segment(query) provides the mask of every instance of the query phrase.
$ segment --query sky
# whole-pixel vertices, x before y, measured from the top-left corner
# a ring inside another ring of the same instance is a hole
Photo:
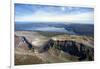
[[[39,23],[37,22],[45,23],[50,22],[54,22],[58,23],[56,22],[69,23],[74,23],[89,24],[93,24],[94,22],[94,10],[93,8],[77,7],[61,6],[57,6],[43,5],[27,4],[15,4],[15,22],[34,22],[32,23],[36,22]]]

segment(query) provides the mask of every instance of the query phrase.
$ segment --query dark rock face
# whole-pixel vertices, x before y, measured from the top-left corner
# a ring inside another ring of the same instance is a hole
[[[50,39],[46,44],[41,47],[40,47],[38,51],[41,53],[47,51],[48,51],[49,48],[54,46],[54,41]]]
[[[31,49],[32,48],[32,44],[23,36],[22,38],[24,42],[26,42],[28,44],[28,48]]]
[[[22,48],[26,50],[28,50],[32,49],[32,44],[25,38],[27,37],[21,36],[16,36],[15,34],[15,40],[16,44],[15,42],[15,48]]]
[[[46,51],[51,47],[52,48],[53,47],[59,50],[61,50],[65,52],[70,54],[71,55],[80,57],[79,60],[81,61],[86,59],[92,61],[90,60],[94,60],[93,56],[94,58],[94,49],[90,47],[85,45],[85,44],[74,42],[76,41],[68,40],[62,41],[56,40],[58,41],[50,40],[45,44],[45,45],[40,48],[39,49],[40,54],[41,53]]]

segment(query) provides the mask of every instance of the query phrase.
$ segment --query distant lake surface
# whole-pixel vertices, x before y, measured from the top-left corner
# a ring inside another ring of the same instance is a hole
[[[86,35],[93,35],[94,33],[94,24],[80,24],[76,23],[78,24],[72,23],[66,23],[68,24],[64,23],[52,23],[54,22],[50,23],[51,22],[45,23],[40,23],[26,22],[15,22],[15,31],[23,30],[30,31],[41,31],[54,32],[65,33],[69,34],[73,34]]]

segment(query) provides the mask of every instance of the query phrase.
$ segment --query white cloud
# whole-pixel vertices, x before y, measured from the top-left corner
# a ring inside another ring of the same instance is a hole
[[[48,14],[41,12],[43,13],[40,12],[38,12],[34,15],[20,16],[21,17],[16,16],[15,19],[15,21],[22,22],[66,22],[79,23],[87,23],[85,24],[89,23],[93,23],[93,18],[94,20],[93,16],[94,18],[93,14],[94,16],[93,12],[82,13],[78,14],[72,14],[74,15],[71,14],[59,15],[60,14],[56,15],[50,14],[46,13]]]

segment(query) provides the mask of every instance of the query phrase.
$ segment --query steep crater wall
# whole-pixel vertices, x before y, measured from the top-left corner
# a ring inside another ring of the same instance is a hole
[[[38,50],[40,53],[48,51],[50,48],[54,48],[62,51],[66,53],[69,53],[71,55],[80,57],[79,60],[82,60],[87,59],[91,61],[92,60],[94,60],[94,48],[88,46],[82,43],[80,43],[70,40],[61,41],[57,40],[55,41],[51,39],[46,43],[46,44],[40,47],[39,48]]]

